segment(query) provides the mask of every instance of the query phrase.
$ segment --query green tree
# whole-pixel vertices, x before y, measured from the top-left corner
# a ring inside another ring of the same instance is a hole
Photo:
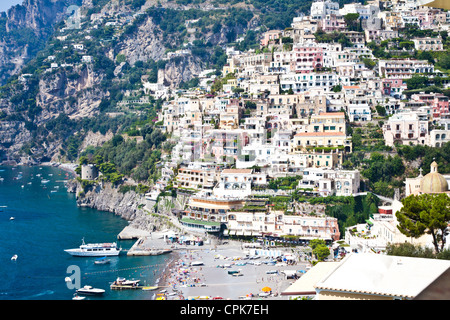
[[[344,14],[344,19],[347,25],[348,30],[351,31],[361,31],[359,20],[360,15],[358,14],[360,13],[349,13],[345,15]]]
[[[448,225],[450,222],[450,197],[446,194],[432,194],[412,195],[402,200],[403,207],[395,214],[399,223],[398,228],[402,233],[408,236],[417,238],[425,234],[431,234],[435,250],[437,254],[443,250],[445,243],[445,237],[449,234]]]
[[[320,239],[314,239],[310,241],[309,246],[311,247],[312,251],[312,252],[316,257],[318,261],[322,261],[330,255],[330,251],[328,247],[326,245],[324,240]]]

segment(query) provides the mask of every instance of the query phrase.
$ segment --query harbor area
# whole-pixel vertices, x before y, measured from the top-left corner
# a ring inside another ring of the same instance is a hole
[[[149,288],[136,287],[131,289],[145,289],[153,291],[155,300],[193,300],[236,299],[257,300],[262,299],[285,300],[290,298],[280,294],[285,290],[307,271],[312,266],[306,257],[299,249],[288,248],[269,248],[257,247],[253,244],[235,240],[222,241],[214,238],[204,238],[193,236],[185,236],[179,237],[171,231],[165,230],[144,235],[139,232],[134,234],[136,241],[127,253],[128,256],[139,255],[151,255],[171,253],[173,258],[164,271],[156,286]],[[124,287],[110,288],[116,290],[129,289]],[[132,236],[132,229],[127,229],[128,236]]]
[[[280,295],[285,290],[307,271],[310,267],[310,263],[297,258],[290,260],[286,259],[289,255],[289,250],[254,250],[244,247],[242,242],[230,241],[225,244],[214,246],[207,245],[198,247],[188,246],[177,251],[178,258],[168,267],[159,284],[161,288],[155,293],[160,294],[157,299],[178,300],[217,300],[221,299],[236,300],[240,299],[251,300],[269,299],[274,300],[288,300],[289,296]],[[268,254],[254,254],[258,252]]]
[[[145,231],[129,227],[127,227],[116,237],[120,240],[131,239],[137,239],[133,246],[127,251],[127,256],[144,256],[166,254],[178,249],[183,248],[187,245],[195,245],[199,244],[203,245],[204,243],[202,238],[193,236],[183,236],[179,238],[178,235],[171,231],[167,230],[152,233]]]

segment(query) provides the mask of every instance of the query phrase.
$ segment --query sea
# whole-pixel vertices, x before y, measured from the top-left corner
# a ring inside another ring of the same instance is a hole
[[[155,286],[171,258],[171,254],[156,256],[128,256],[123,253],[116,257],[110,257],[110,264],[99,265],[94,263],[97,258],[74,257],[64,251],[64,249],[79,248],[84,237],[85,243],[94,243],[117,242],[124,252],[133,246],[135,240],[117,240],[117,235],[128,225],[127,221],[109,212],[104,212],[76,205],[76,195],[67,191],[64,181],[73,178],[72,174],[58,167],[44,166],[0,166],[0,300],[71,300],[77,287],[88,285],[106,290],[103,296],[87,296],[85,300],[154,300],[154,291],[140,290],[111,290],[110,285],[118,277],[141,280],[140,284],[146,286]],[[17,254],[17,260],[10,259]]]

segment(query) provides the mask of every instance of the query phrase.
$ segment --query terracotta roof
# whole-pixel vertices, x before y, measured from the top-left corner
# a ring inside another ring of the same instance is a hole
[[[239,173],[244,173],[248,174],[252,173],[252,169],[225,169],[221,172],[226,174],[228,173],[232,174]]]
[[[361,87],[359,86],[343,86],[343,89],[358,89]]]
[[[343,112],[324,112],[322,113],[318,114],[320,115],[315,115],[315,117],[324,116],[345,116],[345,113]]]
[[[312,136],[341,136],[346,137],[345,133],[341,132],[300,132],[302,133],[298,133],[294,136],[314,137]]]

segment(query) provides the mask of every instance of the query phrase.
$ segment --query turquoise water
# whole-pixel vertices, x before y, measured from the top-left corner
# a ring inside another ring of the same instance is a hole
[[[117,241],[117,235],[129,223],[109,212],[103,212],[89,208],[81,208],[76,205],[75,195],[66,191],[63,181],[70,177],[61,168],[17,166],[19,167],[0,167],[0,175],[4,180],[0,182],[0,274],[3,278],[0,282],[0,300],[70,300],[73,296],[75,289],[69,289],[64,279],[74,273],[67,268],[74,265],[80,269],[80,286],[89,285],[106,290],[102,297],[88,297],[85,299],[131,300],[151,299],[154,293],[150,291],[134,290],[117,291],[111,290],[109,286],[118,276],[128,278],[140,279],[142,285],[154,285],[170,259],[171,255],[135,257],[123,255],[111,258],[111,263],[107,265],[94,265],[95,258],[73,257],[62,250],[79,247],[83,237],[86,243]],[[131,240],[118,241],[119,246],[126,250],[135,243]],[[12,262],[11,257],[16,254],[19,258]],[[42,183],[42,179],[50,180],[46,183]]]

